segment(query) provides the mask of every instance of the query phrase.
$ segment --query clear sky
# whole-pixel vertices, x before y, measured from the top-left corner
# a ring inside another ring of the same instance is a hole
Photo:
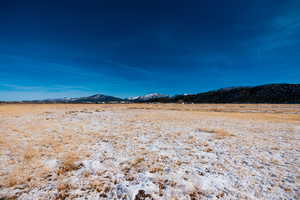
[[[84,96],[99,93],[122,97],[141,95],[156,92],[168,94],[196,93],[224,87],[258,85],[268,83],[300,83],[300,0],[188,0],[184,1],[170,0],[104,0],[36,0],[0,1],[0,100],[42,99],[47,98]]]

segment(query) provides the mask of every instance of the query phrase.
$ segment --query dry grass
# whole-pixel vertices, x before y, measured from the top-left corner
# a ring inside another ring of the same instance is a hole
[[[252,113],[250,112],[259,113],[275,113],[277,114],[282,113],[291,114],[300,112],[300,104],[0,104],[0,114],[14,114],[38,113],[51,114],[57,111],[62,110],[70,114],[80,112],[89,112],[92,110],[97,112],[101,112],[107,110],[137,109],[152,110],[167,110],[190,111],[215,112],[231,112]]]
[[[263,121],[278,122],[287,122],[291,123],[300,124],[300,105],[296,104],[129,104],[126,109],[132,109],[155,110],[160,110],[183,111],[192,113],[196,113],[199,115],[203,115],[215,117],[223,117],[239,119],[246,120]]]
[[[31,146],[28,146],[25,150],[24,155],[24,159],[28,162],[35,158],[39,158],[40,156],[39,152],[34,148],[30,145]]]
[[[200,128],[198,129],[197,130],[197,131],[204,132],[212,133],[216,135],[215,138],[218,139],[223,139],[227,137],[234,136],[234,135],[223,129],[214,129],[204,128]]]
[[[62,175],[69,171],[78,169],[81,167],[76,163],[80,158],[80,156],[75,152],[65,152],[62,157],[61,160],[61,164],[58,170],[58,175]]]
[[[24,172],[25,170],[21,167],[16,167],[7,175],[6,180],[4,185],[9,186],[7,187],[11,187],[14,186],[18,184],[22,184],[26,182],[28,178],[26,173],[25,175]]]
[[[57,200],[63,200],[67,198],[69,196],[69,192],[71,188],[71,185],[69,183],[63,182],[61,183],[59,183],[57,187],[58,195],[56,199]]]
[[[0,181],[0,186],[13,187],[20,185],[25,184],[29,187],[40,184],[43,179],[53,172],[53,169],[48,168],[43,161],[50,160],[58,160],[60,164],[56,172],[62,175],[69,171],[76,169],[79,167],[76,163],[80,158],[86,156],[88,152],[76,150],[80,144],[91,143],[93,135],[89,134],[85,135],[79,135],[73,132],[73,128],[83,131],[78,127],[85,122],[69,125],[64,125],[62,121],[50,120],[44,118],[49,118],[48,115],[56,114],[65,111],[63,107],[52,105],[0,105],[0,119],[11,119],[5,123],[0,121],[0,157],[5,156],[11,158],[3,161],[0,167],[1,176]],[[27,115],[31,121],[22,120],[21,118],[27,119]],[[61,120],[62,115],[59,115]],[[62,130],[61,126],[65,127]]]
[[[219,117],[220,116],[230,118],[235,118],[247,120],[278,122],[287,122],[296,124],[300,124],[300,104],[104,104],[98,105],[100,104],[0,104],[0,114],[5,116],[9,115],[17,117],[18,116],[22,116],[28,114],[50,114],[63,111],[67,114],[74,114],[82,112],[88,113],[92,111],[98,112],[108,110],[122,110],[135,109],[148,111],[155,110],[160,110],[181,111],[193,113],[197,113],[199,115],[203,115],[215,117]]]
[[[7,174],[3,182],[3,185],[9,187],[13,187],[13,186],[25,184],[26,186],[31,188],[36,186],[40,184],[42,180],[48,176],[51,172],[48,168],[39,162],[35,162],[33,163],[14,166],[11,171]]]
[[[235,104],[231,105],[213,104],[186,105],[178,104],[143,104],[97,105],[87,104],[73,105],[69,104],[29,105],[0,105],[0,158],[4,158],[0,170],[0,186],[15,187],[24,184],[30,188],[45,182],[49,174],[57,176],[63,180],[81,167],[80,161],[89,157],[90,153],[84,149],[92,146],[97,142],[111,147],[114,151],[122,153],[125,151],[130,158],[121,168],[127,180],[131,182],[137,181],[137,173],[146,170],[155,175],[163,175],[165,171],[163,163],[167,163],[175,169],[188,165],[190,161],[186,161],[178,159],[172,161],[170,157],[158,155],[146,149],[147,145],[160,141],[164,143],[179,141],[186,145],[184,149],[187,157],[192,156],[193,152],[192,147],[202,147],[204,152],[216,153],[218,150],[208,142],[201,142],[197,135],[187,135],[196,131],[211,133],[210,137],[217,142],[227,142],[231,138],[237,139],[247,131],[256,134],[277,132],[295,132],[294,125],[300,124],[300,115],[294,112],[300,112],[300,105],[241,105]],[[100,180],[91,181],[90,187],[104,196],[109,190],[109,184]],[[62,181],[57,188],[60,199],[68,197],[71,184]],[[115,158],[111,154],[115,152],[100,152],[104,154],[99,159],[113,162]],[[49,168],[41,161],[48,161],[56,160],[58,165],[54,168]],[[101,172],[92,173],[88,171],[82,174],[87,179],[93,179],[94,175]],[[200,198],[201,193],[191,193],[191,198]],[[112,115],[103,115],[102,111],[112,111]],[[272,130],[273,123],[279,123],[281,130],[277,126]],[[166,147],[161,147],[160,151],[172,151]],[[281,147],[273,147],[273,150],[280,151]],[[276,160],[272,160],[272,164],[276,164]],[[109,122],[102,123],[105,119]],[[147,195],[141,193],[140,196]]]
[[[90,187],[91,189],[96,191],[101,194],[99,195],[102,197],[107,197],[107,195],[106,195],[111,189],[110,184],[106,182],[98,180],[93,180],[92,182],[91,180]]]
[[[296,112],[300,113],[300,106],[296,104],[128,104],[126,109],[130,109],[159,110],[168,110],[187,111],[191,111],[214,112],[227,112],[256,113],[288,113],[292,114]]]

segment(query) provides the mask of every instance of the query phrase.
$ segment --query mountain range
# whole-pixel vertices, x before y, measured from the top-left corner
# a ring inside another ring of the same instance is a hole
[[[216,90],[195,94],[189,94],[170,96],[157,93],[149,94],[142,96],[133,97],[124,99],[116,97],[99,94],[94,95],[86,97],[72,98],[50,99],[30,101],[23,101],[18,103],[137,103],[141,102],[148,103],[300,103],[300,84],[269,84],[265,85],[250,87],[237,87],[223,88]]]
[[[156,99],[163,98],[167,98],[171,97],[169,95],[165,95],[157,93],[151,93],[153,94],[149,94],[142,96],[131,97],[127,99],[127,100],[135,102],[150,101]]]

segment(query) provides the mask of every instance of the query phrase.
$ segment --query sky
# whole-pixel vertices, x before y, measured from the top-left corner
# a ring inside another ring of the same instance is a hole
[[[248,86],[272,83],[300,83],[300,0],[188,0],[184,1],[172,0],[104,0],[42,0],[8,0],[0,2],[0,99],[5,101],[87,96],[98,93],[121,97],[137,96],[155,92],[169,95],[197,93],[220,88],[235,86]]]

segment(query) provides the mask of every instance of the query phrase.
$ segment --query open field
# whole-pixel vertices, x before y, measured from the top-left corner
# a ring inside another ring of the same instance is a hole
[[[131,199],[135,200],[148,199],[184,200],[193,199],[300,199],[300,105],[240,104],[132,104],[105,104],[101,105],[83,104],[2,104],[0,108],[0,199]]]

